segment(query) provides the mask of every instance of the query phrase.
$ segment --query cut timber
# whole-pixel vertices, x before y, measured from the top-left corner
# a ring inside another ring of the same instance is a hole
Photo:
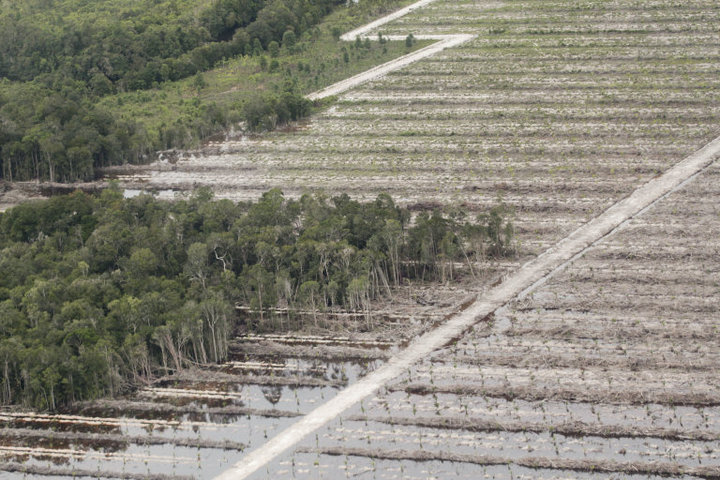
[[[696,430],[682,430],[653,427],[642,428],[620,425],[609,425],[573,421],[554,424],[510,420],[506,421],[494,421],[464,417],[385,417],[353,416],[348,418],[349,421],[369,421],[380,422],[392,425],[412,426],[454,430],[458,429],[473,432],[492,432],[496,431],[511,432],[527,432],[540,433],[548,431],[558,434],[575,437],[596,436],[606,438],[639,438],[651,437],[675,440],[685,440],[716,441],[720,439],[720,433]]]
[[[686,475],[712,480],[720,479],[720,467],[714,466],[687,466],[674,463],[654,462],[621,462],[606,460],[579,460],[536,457],[511,458],[477,455],[469,455],[441,452],[366,449],[358,448],[321,448],[319,449],[299,449],[304,453],[312,453],[341,456],[359,456],[377,459],[398,460],[429,461],[435,460],[468,463],[483,465],[506,465],[513,464],[529,468],[540,469],[569,470],[583,472],[598,472],[655,475],[679,477]]]
[[[75,478],[83,477],[92,478],[101,478],[131,480],[194,480],[194,477],[173,475],[157,474],[137,473],[79,469],[73,468],[53,466],[49,467],[12,462],[0,462],[0,472],[20,473],[34,477],[43,476],[61,476]]]

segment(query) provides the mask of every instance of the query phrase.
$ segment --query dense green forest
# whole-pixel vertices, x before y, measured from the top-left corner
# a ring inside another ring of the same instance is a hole
[[[330,48],[319,40],[336,35],[344,20],[388,9],[394,0],[369,0],[361,6],[346,6],[338,0],[63,0],[10,1],[0,2],[0,179],[12,181],[35,179],[64,182],[93,179],[96,167],[147,161],[157,150],[188,146],[238,121],[246,120],[249,128],[269,128],[307,115],[311,105],[303,98],[303,86],[321,85],[329,69],[342,70],[343,63],[361,61],[370,45],[359,47]],[[204,76],[210,69],[237,58],[252,66],[233,79],[233,89],[251,88],[253,95],[234,102],[216,98],[201,99],[200,93],[207,84]],[[160,124],[153,124],[124,109],[126,101],[165,113]],[[333,25],[317,26],[334,9],[341,9],[346,16]],[[174,85],[172,105],[163,85]],[[258,85],[258,75],[273,79],[267,85]],[[133,92],[155,92],[133,96]]]
[[[81,192],[25,203],[0,215],[0,360],[2,372],[2,404],[19,404],[50,409],[72,401],[116,394],[160,374],[226,358],[229,338],[237,328],[265,331],[279,328],[278,319],[262,313],[271,308],[320,312],[337,308],[369,311],[372,299],[386,294],[406,279],[451,279],[455,262],[474,262],[488,256],[512,254],[512,227],[502,206],[474,219],[466,219],[458,211],[422,213],[412,220],[409,212],[395,205],[388,195],[380,195],[374,202],[360,203],[345,196],[331,198],[306,195],[298,200],[286,200],[279,190],[267,191],[258,202],[235,204],[226,200],[214,201],[208,190],[199,190],[186,199],[166,203],[146,194],[125,200],[120,190],[111,187],[95,197]],[[240,304],[260,312],[239,325],[234,305]],[[283,320],[282,328],[302,328],[300,317]]]

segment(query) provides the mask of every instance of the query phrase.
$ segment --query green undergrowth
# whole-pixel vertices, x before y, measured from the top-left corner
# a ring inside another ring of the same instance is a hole
[[[282,51],[278,57],[274,58],[267,54],[262,56],[243,56],[228,60],[216,68],[200,75],[179,81],[167,83],[154,89],[124,93],[105,97],[100,104],[119,118],[136,120],[141,122],[161,148],[172,148],[171,141],[163,141],[162,135],[171,125],[183,130],[210,107],[226,113],[230,124],[245,120],[243,110],[246,104],[260,92],[267,94],[280,94],[288,90],[304,95],[320,89],[420,48],[431,43],[418,41],[409,50],[403,42],[365,42],[358,49],[354,44],[335,40],[332,35],[333,21],[327,21],[319,30],[317,37],[300,43],[292,52]],[[335,14],[332,18],[346,18],[346,15]],[[322,106],[323,102],[318,102],[315,107]],[[344,61],[346,52],[349,61]]]

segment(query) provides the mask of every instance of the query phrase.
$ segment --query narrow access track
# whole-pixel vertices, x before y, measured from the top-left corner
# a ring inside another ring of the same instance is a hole
[[[435,43],[416,51],[385,63],[307,95],[306,98],[313,101],[336,95],[393,71],[401,69],[422,59],[432,56],[445,49],[454,47],[473,39],[476,35],[466,34],[428,35],[418,34],[413,37],[418,40],[435,40]],[[341,40],[349,42],[357,40],[355,38],[376,40],[379,38],[368,35],[372,31],[417,9],[432,3],[437,0],[421,0],[419,1],[363,26],[342,35]],[[382,38],[392,41],[402,41],[407,37],[394,35],[389,35]]]
[[[418,35],[414,38],[421,40],[438,40],[437,42],[411,53],[372,68],[359,74],[336,83],[318,91],[309,94],[305,97],[313,101],[337,95],[362,84],[380,77],[388,73],[405,67],[413,63],[436,54],[445,49],[457,46],[474,38],[474,35],[466,34],[460,34],[456,35]],[[389,40],[401,40],[406,37],[392,36],[384,36]]]

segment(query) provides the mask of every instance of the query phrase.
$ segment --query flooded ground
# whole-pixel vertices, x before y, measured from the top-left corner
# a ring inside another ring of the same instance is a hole
[[[245,453],[263,445],[267,438],[335,395],[340,390],[383,363],[385,352],[393,346],[392,342],[366,340],[355,342],[346,337],[255,335],[236,339],[230,361],[213,369],[188,371],[163,379],[125,399],[109,400],[81,404],[62,414],[35,414],[24,412],[0,412],[0,454],[5,470],[15,465],[36,475],[42,473],[92,472],[91,477],[129,478],[133,476],[162,475],[166,478],[211,478],[239,460]],[[286,357],[274,352],[264,355],[247,354],[245,350],[268,342],[305,345],[305,357]],[[365,351],[367,359],[345,360],[341,357],[329,358],[325,349],[321,358],[312,358],[313,345],[335,345]],[[2,478],[26,478],[22,472],[5,472]]]

